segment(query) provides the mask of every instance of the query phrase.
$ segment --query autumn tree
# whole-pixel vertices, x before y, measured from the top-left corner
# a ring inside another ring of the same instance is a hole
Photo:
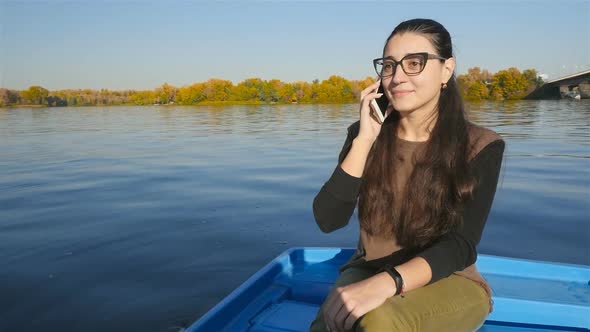
[[[231,99],[238,101],[264,101],[265,97],[265,90],[264,83],[261,79],[257,78],[249,78],[244,81],[239,83],[233,90],[232,97]]]
[[[158,98],[154,92],[150,91],[139,91],[132,95],[130,99],[136,105],[151,105],[157,102]]]
[[[230,81],[218,79],[211,79],[205,82],[205,87],[204,91],[207,101],[229,101],[231,96],[233,87],[233,83]]]
[[[356,100],[360,100],[360,93],[369,86],[375,83],[375,79],[371,77],[368,77],[363,80],[357,81],[353,81],[351,82],[351,86],[353,91],[354,99]]]
[[[465,99],[470,100],[480,100],[489,98],[489,86],[492,82],[493,76],[490,72],[486,70],[482,70],[478,67],[468,69],[468,74],[460,75],[457,78],[460,90]]]
[[[297,82],[293,84],[293,89],[292,102],[305,103],[311,103],[313,99],[313,86],[306,82]]]
[[[278,88],[278,97],[281,102],[288,103],[292,103],[297,102],[297,97],[296,93],[295,86],[294,84],[284,83]]]
[[[157,88],[154,93],[158,104],[168,104],[175,101],[175,98],[177,93],[177,89],[167,83],[164,83],[161,87]]]
[[[132,90],[114,91],[106,89],[95,90],[87,89],[49,91],[39,86],[33,86],[25,91],[14,91],[0,88],[0,106],[25,103],[41,104],[51,106],[80,106],[133,104],[138,105],[168,104],[195,105],[208,102],[283,103],[358,103],[362,91],[376,81],[370,76],[362,80],[348,80],[334,74],[325,80],[314,79],[311,83],[302,81],[286,83],[276,79],[266,81],[260,78],[249,78],[235,85],[230,80],[214,79],[177,88],[167,83],[153,90],[139,91]],[[543,83],[534,69],[528,69],[521,72],[515,68],[504,70],[493,75],[488,71],[475,67],[469,69],[467,74],[457,76],[461,92],[466,100],[499,99],[517,99],[523,97]]]
[[[325,80],[320,83],[322,84],[317,85],[317,101],[323,103],[348,103],[352,102],[355,98],[351,83],[345,79],[339,76],[332,76]]]
[[[493,99],[519,99],[525,97],[529,88],[529,83],[524,75],[516,68],[510,68],[507,70],[502,70],[495,74],[491,86],[491,95]]]
[[[176,98],[178,103],[185,105],[190,105],[198,103],[206,99],[205,92],[205,83],[197,83],[187,87],[181,87],[178,91]]]
[[[46,100],[49,94],[48,90],[40,86],[32,86],[27,90],[22,92],[22,97],[32,104],[42,105],[46,103]]]
[[[266,81],[264,85],[264,89],[265,101],[267,102],[271,102],[275,103],[280,101],[280,92],[284,84],[279,80],[275,79],[268,81]]]
[[[17,91],[13,91],[8,89],[0,88],[0,107],[5,106],[7,106],[13,104],[17,104],[19,101],[20,97]]]

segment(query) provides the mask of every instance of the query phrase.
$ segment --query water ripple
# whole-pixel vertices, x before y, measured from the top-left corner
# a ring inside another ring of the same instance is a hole
[[[356,215],[347,227],[329,235],[322,234],[315,224],[311,209],[312,199],[331,174],[348,128],[358,114],[358,105],[280,105],[275,106],[137,107],[96,107],[4,110],[0,112],[0,260],[0,331],[27,330],[138,330],[163,331],[187,326],[277,254],[291,246],[354,246],[359,235]],[[501,255],[590,265],[590,121],[590,100],[579,101],[531,101],[468,104],[470,120],[500,133],[508,143],[500,183],[479,252]]]

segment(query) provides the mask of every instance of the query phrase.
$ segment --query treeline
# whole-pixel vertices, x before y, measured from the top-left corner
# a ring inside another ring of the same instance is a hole
[[[178,88],[166,83],[152,91],[137,91],[133,90],[117,91],[103,89],[99,91],[93,90],[67,90],[51,91],[39,86],[33,86],[24,91],[17,91],[5,89],[0,89],[0,105],[16,105],[75,106],[126,105],[163,105],[167,104],[194,105],[212,103],[238,103],[255,104],[278,103],[353,103],[359,100],[361,91],[374,82],[373,78],[357,81],[350,81],[338,76],[332,76],[324,81],[314,80],[311,84],[306,82],[285,83],[279,80],[273,80],[267,81],[257,78],[248,79],[235,85],[231,81],[219,79],[211,79],[204,82]]]
[[[532,69],[528,69],[521,72],[516,68],[511,68],[492,74],[486,70],[482,70],[478,67],[469,69],[467,74],[461,75],[457,77],[460,88],[465,99],[473,101],[482,100],[507,100],[522,99],[544,83],[538,75],[536,70]]]
[[[374,82],[374,78],[350,81],[338,76],[332,76],[328,79],[322,81],[286,83],[279,80],[268,81],[257,78],[248,79],[235,85],[230,80],[212,79],[204,82],[178,88],[166,83],[154,90],[141,91],[131,90],[117,91],[102,89],[100,91],[87,89],[81,90],[64,90],[50,91],[40,86],[32,86],[28,90],[20,91],[0,88],[0,106],[21,105],[65,106],[140,105],[165,105],[169,104],[192,105],[215,103],[234,103],[257,104],[280,103],[337,103],[341,104],[358,102],[361,91]],[[494,75],[477,67],[469,69],[468,73],[457,77],[462,93],[467,100],[477,100],[492,99],[497,100],[522,98],[543,83],[532,68],[521,73],[516,67],[500,71]]]

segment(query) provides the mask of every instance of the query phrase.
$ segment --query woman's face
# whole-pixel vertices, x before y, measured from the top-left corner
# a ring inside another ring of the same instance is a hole
[[[402,69],[400,64],[395,69],[394,75],[382,79],[382,83],[386,95],[395,109],[400,112],[410,112],[421,109],[428,109],[429,112],[436,107],[440,93],[442,83],[446,83],[450,78],[454,70],[455,63],[453,58],[446,61],[441,61],[437,59],[428,59],[422,72],[414,76],[409,76]],[[399,61],[408,54],[425,52],[438,55],[433,45],[427,38],[420,34],[408,32],[395,35],[386,45],[383,57],[393,57],[394,61]]]

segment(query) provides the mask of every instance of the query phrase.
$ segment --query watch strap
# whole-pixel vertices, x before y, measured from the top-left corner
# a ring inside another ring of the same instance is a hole
[[[387,272],[395,282],[396,286],[396,291],[394,295],[394,296],[403,294],[404,290],[404,283],[403,279],[401,275],[392,265],[386,264],[380,269],[379,269],[378,273],[383,272]]]

